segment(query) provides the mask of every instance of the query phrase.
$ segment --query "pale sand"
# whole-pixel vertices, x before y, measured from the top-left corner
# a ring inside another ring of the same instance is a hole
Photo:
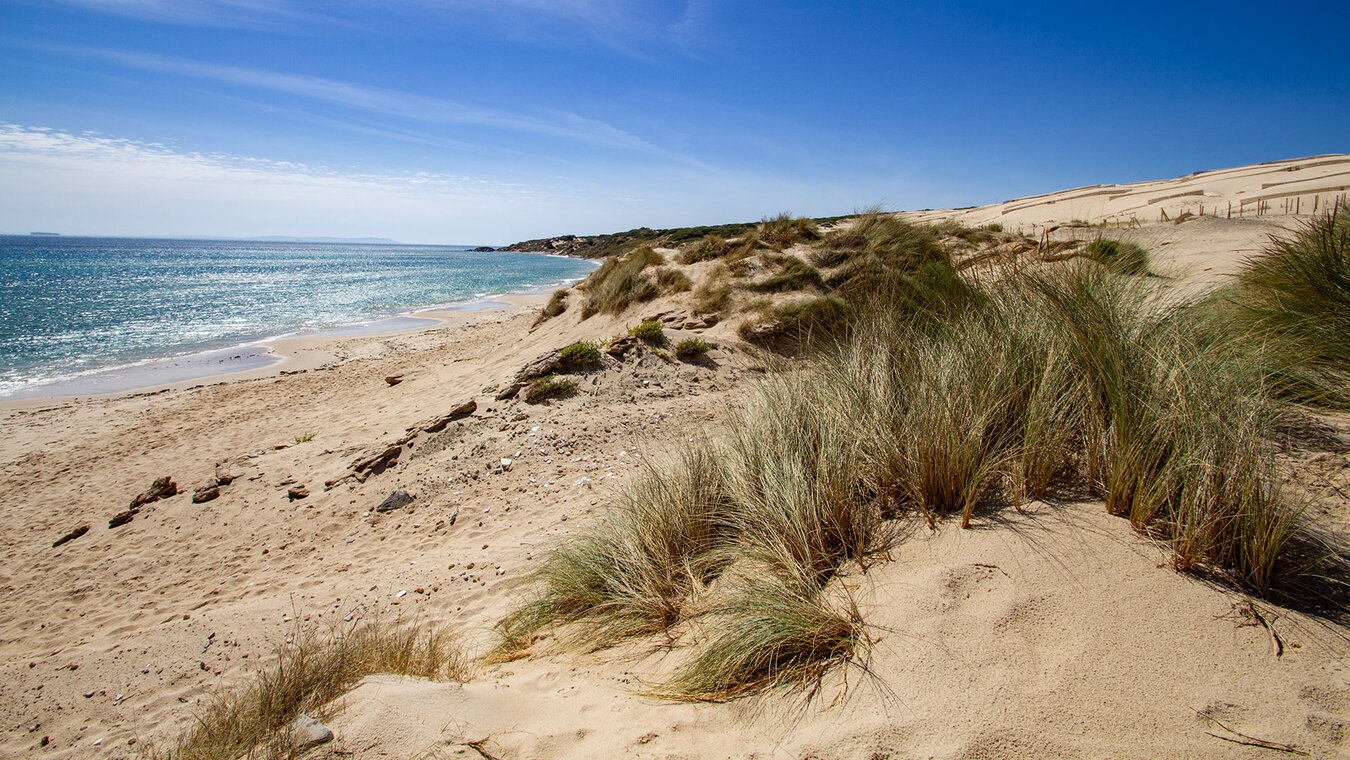
[[[640,461],[711,425],[762,367],[726,323],[700,333],[721,344],[707,365],[669,364],[651,355],[591,377],[575,397],[541,406],[495,401],[491,392],[527,361],[579,338],[608,338],[645,315],[682,305],[680,298],[580,322],[577,307],[531,332],[532,306],[460,316],[473,324],[287,345],[290,362],[251,379],[215,378],[150,394],[9,404],[0,411],[0,502],[6,506],[0,572],[0,755],[133,758],[148,740],[161,746],[190,724],[192,709],[215,685],[240,683],[299,622],[322,625],[376,613],[447,622],[480,654],[493,642],[488,628],[509,606],[509,590],[545,545],[587,523]],[[633,694],[643,681],[665,673],[673,658],[632,650],[534,658],[481,669],[464,687],[388,677],[370,678],[347,698],[332,727],[338,738],[313,757],[481,757],[472,741],[496,757],[759,757],[764,758],[1289,757],[1213,737],[1241,738],[1197,716],[1203,710],[1242,734],[1296,745],[1318,757],[1350,757],[1350,651],[1346,629],[1258,601],[1285,647],[1276,658],[1269,632],[1236,612],[1244,597],[1170,570],[1165,551],[1093,502],[987,514],[966,531],[949,524],[917,530],[885,563],[846,576],[878,638],[869,663],[875,680],[854,670],[832,674],[815,703],[781,700],[713,706],[668,705]],[[1226,272],[1289,219],[1256,222],[1201,221],[1136,230],[1168,244],[1157,257],[1172,276],[1204,278]],[[1317,518],[1345,529],[1349,512],[1350,454],[1335,451],[1297,450],[1288,459],[1321,479]],[[323,489],[361,455],[472,398],[478,412],[438,433],[421,433],[389,471]],[[127,525],[109,530],[107,520],[160,475],[171,475],[186,493],[148,506]],[[191,492],[223,461],[240,476],[212,502],[191,504]],[[371,509],[398,486],[419,492],[413,507],[383,516]],[[93,529],[56,550],[51,542],[81,523]],[[516,460],[509,473],[487,474],[502,456]],[[1336,418],[1336,436],[1350,445],[1350,422]],[[300,483],[312,494],[290,503],[286,489]]]

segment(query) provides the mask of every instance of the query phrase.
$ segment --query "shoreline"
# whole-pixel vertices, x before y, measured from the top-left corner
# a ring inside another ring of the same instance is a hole
[[[61,402],[145,395],[209,384],[213,385],[309,371],[338,360],[331,350],[338,343],[354,339],[373,339],[432,330],[463,328],[479,322],[482,315],[512,315],[544,304],[554,287],[493,296],[452,304],[442,304],[361,323],[331,327],[308,333],[294,331],[233,346],[207,349],[133,364],[100,369],[83,376],[52,381],[34,387],[34,394],[18,393],[0,397],[0,411],[35,409]],[[555,286],[570,287],[571,282]]]

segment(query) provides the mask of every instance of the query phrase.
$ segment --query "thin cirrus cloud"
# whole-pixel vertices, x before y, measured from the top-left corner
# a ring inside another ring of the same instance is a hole
[[[687,43],[709,9],[709,0],[411,0],[392,5],[375,0],[331,0],[317,3],[292,0],[58,0],[67,5],[156,22],[186,25],[304,30],[315,24],[349,24],[379,13],[395,16],[414,14],[456,23],[467,14],[510,22],[511,32],[517,34],[534,25],[537,32],[563,23],[590,31],[597,39],[615,41],[614,47],[625,49],[617,40],[625,37],[667,41],[681,46]]]
[[[659,147],[612,125],[567,111],[553,110],[546,112],[547,118],[461,103],[418,94],[367,86],[325,78],[159,56],[98,49],[52,49],[58,52],[95,59],[129,68],[158,72],[302,97],[377,115],[434,124],[485,127],[491,129],[557,138],[580,143],[644,153],[687,165],[706,168],[696,159]]]

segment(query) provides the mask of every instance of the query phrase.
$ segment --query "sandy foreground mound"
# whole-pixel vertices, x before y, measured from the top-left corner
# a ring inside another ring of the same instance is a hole
[[[291,360],[261,376],[114,397],[27,402],[0,407],[0,540],[0,756],[131,757],[170,743],[214,689],[240,683],[300,626],[337,626],[375,616],[445,622],[479,655],[495,643],[489,627],[509,609],[511,591],[539,553],[598,515],[610,494],[648,459],[711,427],[768,363],[737,340],[734,319],[710,327],[688,317],[685,294],[581,321],[578,307],[533,328],[539,300],[426,329],[290,345]],[[328,724],[337,737],[310,757],[760,757],[764,758],[1291,757],[1285,746],[1316,757],[1350,757],[1350,631],[1174,572],[1165,551],[1092,502],[1069,502],[980,514],[971,527],[916,525],[885,562],[846,569],[845,585],[860,604],[874,641],[866,666],[833,671],[812,701],[773,698],[722,705],[671,704],[641,696],[643,683],[667,674],[675,657],[637,646],[581,655],[546,655],[480,668],[464,686],[377,675],[359,684]],[[1210,283],[1298,219],[1276,213],[1214,219],[1207,217],[1111,230],[1148,246],[1162,275]],[[641,344],[579,375],[576,394],[542,404],[497,399],[522,367],[578,339],[608,339],[647,316],[663,316],[671,339],[696,334],[717,345],[702,361],[677,361]],[[1350,421],[1334,417],[1324,434],[1289,451],[1288,462],[1311,473],[1322,498],[1311,517],[1345,532],[1350,513]],[[1348,158],[1327,158],[1245,169],[1259,186],[1270,172],[1320,172],[1316,184],[1329,194]],[[108,524],[157,479],[167,475],[181,493],[141,505],[123,525]],[[1071,224],[1080,209],[1059,201],[1038,206],[1036,224]],[[383,513],[376,508],[402,488],[413,500]],[[216,496],[195,503],[194,492],[215,484]]]

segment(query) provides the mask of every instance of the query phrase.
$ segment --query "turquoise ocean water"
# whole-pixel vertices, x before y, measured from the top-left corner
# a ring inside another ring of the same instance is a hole
[[[397,317],[434,307],[471,308],[496,295],[537,290],[582,278],[595,267],[588,261],[536,254],[472,251],[462,246],[363,245],[351,244],[0,236],[0,399],[79,391],[92,392],[123,389],[93,381],[144,366],[182,365],[184,377],[211,372],[209,364],[240,356],[239,350],[266,339],[304,333],[409,326],[417,322]]]

